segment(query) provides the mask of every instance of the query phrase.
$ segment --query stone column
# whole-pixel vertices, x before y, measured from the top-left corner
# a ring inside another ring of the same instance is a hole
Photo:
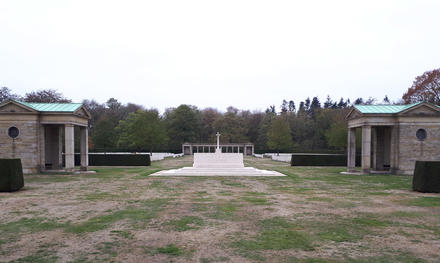
[[[348,131],[347,153],[347,172],[353,172],[357,170],[355,170],[356,160],[356,128],[349,128]]]
[[[378,161],[377,163],[378,157],[378,131],[378,127],[374,127],[376,128],[372,128],[371,133],[371,147],[372,165],[372,169],[377,170],[378,170]]]
[[[40,172],[43,170],[45,170],[45,160],[46,162],[45,155],[45,127],[44,125],[40,125],[39,130],[39,144],[40,162]]]
[[[371,126],[362,126],[362,173],[370,173],[371,167]]]
[[[74,126],[71,124],[65,124],[65,168],[66,170],[70,169],[74,169]]]
[[[62,143],[63,139],[62,137],[63,131],[63,126],[59,126],[58,129],[58,141],[57,139],[58,145],[58,169],[62,169],[63,165],[63,158],[62,154],[63,142]]]
[[[390,172],[394,174],[398,172],[399,166],[399,126],[397,125],[391,127],[391,133],[390,152]]]
[[[377,127],[372,129],[375,131],[372,137],[374,141],[373,146],[373,168],[376,170],[380,171],[384,170],[385,158],[384,154],[385,152],[385,127]]]
[[[81,166],[81,170],[83,171],[87,171],[88,167],[88,127],[80,127],[80,148]]]

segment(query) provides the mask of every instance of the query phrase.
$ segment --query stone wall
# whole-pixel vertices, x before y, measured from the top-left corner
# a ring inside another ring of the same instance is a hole
[[[427,161],[440,161],[440,125],[435,123],[414,123],[412,124],[401,124],[399,128],[399,160],[398,173],[408,174],[412,174],[414,169],[416,160]],[[427,133],[427,138],[423,141],[419,141],[416,136],[417,129],[425,129]]]
[[[37,128],[38,124],[37,120],[23,120],[19,121],[3,120],[0,123],[0,158],[21,158],[24,173],[35,173],[39,172],[39,151],[38,138],[39,132]],[[8,128],[15,125],[19,130],[19,135],[17,138],[13,139],[8,136]]]

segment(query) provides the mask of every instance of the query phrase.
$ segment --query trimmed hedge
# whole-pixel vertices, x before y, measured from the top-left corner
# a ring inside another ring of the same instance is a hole
[[[0,159],[0,192],[9,192],[16,191],[20,189],[24,186],[24,181],[22,168],[21,159]]]
[[[151,161],[149,154],[89,154],[89,165],[92,166],[151,166]],[[75,165],[79,166],[81,161],[80,160],[80,154],[75,154]]]
[[[423,192],[440,193],[440,161],[416,161],[413,179],[413,191]]]
[[[304,154],[298,155],[292,154],[291,161],[291,166],[347,166],[347,155],[337,154]],[[360,156],[356,156],[356,165],[360,165],[361,161]]]

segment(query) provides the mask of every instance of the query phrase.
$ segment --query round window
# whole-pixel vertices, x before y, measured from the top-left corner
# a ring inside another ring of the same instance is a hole
[[[418,129],[416,133],[416,136],[419,141],[424,141],[426,138],[427,137],[427,133],[425,129]]]
[[[19,129],[16,127],[10,127],[8,130],[8,136],[14,139],[17,137],[18,137],[19,133]]]

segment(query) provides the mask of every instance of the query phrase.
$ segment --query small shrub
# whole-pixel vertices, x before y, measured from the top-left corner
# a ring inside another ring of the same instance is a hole
[[[23,173],[22,168],[21,159],[0,159],[0,192],[9,192],[16,191],[22,188],[24,185]]]
[[[440,162],[432,161],[416,161],[413,180],[413,187],[412,187],[414,191],[423,192],[427,192],[440,193]]]

